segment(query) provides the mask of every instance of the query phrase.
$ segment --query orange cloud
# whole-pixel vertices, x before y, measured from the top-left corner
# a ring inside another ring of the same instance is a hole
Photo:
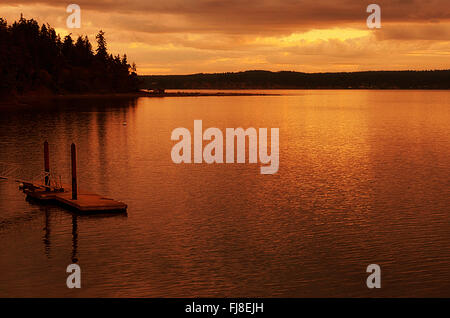
[[[382,30],[369,30],[365,24],[368,14],[365,9],[370,2],[346,0],[342,1],[290,0],[229,0],[225,1],[205,0],[188,1],[184,0],[141,0],[117,1],[103,0],[95,1],[81,0],[75,1],[82,7],[82,29],[67,29],[65,25],[67,0],[12,0],[0,5],[0,11],[11,23],[23,13],[28,18],[35,18],[41,23],[49,23],[61,33],[87,34],[92,41],[99,28],[106,31],[109,49],[114,53],[128,53],[129,60],[136,61],[140,74],[184,74],[189,73],[238,71],[247,69],[290,70],[312,72],[396,69],[450,69],[450,12],[447,0],[391,0],[377,1],[382,10]]]

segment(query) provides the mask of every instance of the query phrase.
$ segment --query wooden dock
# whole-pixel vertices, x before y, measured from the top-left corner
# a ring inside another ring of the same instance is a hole
[[[78,193],[78,200],[71,200],[71,193],[62,193],[57,195],[56,196],[56,200],[61,203],[81,212],[111,212],[115,211],[120,212],[126,212],[127,206],[125,203],[108,198],[102,196],[97,194],[82,193]]]
[[[20,180],[15,180],[22,183],[21,188],[28,198],[31,198],[39,202],[53,202],[58,204],[65,208],[79,212],[85,213],[112,212],[126,212],[127,208],[127,204],[103,196],[78,189],[77,183],[76,164],[76,154],[75,145],[72,143],[71,150],[72,176],[72,187],[67,186],[57,182],[52,183],[49,171],[49,154],[48,143],[44,142],[44,184]]]
[[[79,212],[87,213],[104,212],[124,212],[128,209],[125,203],[93,193],[81,190],[78,190],[77,199],[75,200],[72,199],[72,191],[56,191],[52,189],[48,190],[45,186],[37,184],[23,182],[23,191],[27,196],[27,197],[43,203],[56,203],[65,208]]]

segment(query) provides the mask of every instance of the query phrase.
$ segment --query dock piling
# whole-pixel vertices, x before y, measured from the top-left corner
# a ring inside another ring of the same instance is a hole
[[[45,174],[44,181],[44,185],[48,187],[49,185],[50,187],[49,172],[49,145],[47,141],[45,141],[44,144],[44,168]]]
[[[74,143],[73,142],[71,146],[71,150],[72,176],[72,200],[77,200],[77,180],[76,161],[76,148]]]

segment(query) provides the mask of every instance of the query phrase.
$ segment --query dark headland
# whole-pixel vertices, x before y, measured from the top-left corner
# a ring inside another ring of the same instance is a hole
[[[22,17],[19,21],[9,24],[0,17],[0,99],[10,99],[28,97],[93,94],[126,94],[139,92],[138,81],[135,63],[129,63],[126,54],[120,55],[114,55],[108,52],[105,34],[101,29],[96,36],[96,49],[94,50],[87,36],[80,36],[74,40],[70,34],[63,38],[49,25],[39,25],[34,19],[28,20]]]

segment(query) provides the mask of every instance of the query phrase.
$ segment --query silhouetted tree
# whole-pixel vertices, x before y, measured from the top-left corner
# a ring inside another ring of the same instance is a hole
[[[108,56],[107,51],[107,45],[105,37],[104,36],[105,34],[101,29],[98,34],[96,36],[97,43],[97,47],[96,51],[97,55],[100,59],[104,59]]]
[[[138,87],[136,69],[128,64],[126,57],[122,58],[118,55],[114,58],[107,51],[105,33],[101,30],[96,37],[98,46],[95,54],[87,36],[79,36],[75,42],[70,34],[64,37],[63,41],[48,24],[40,27],[34,19],[26,20],[22,15],[19,20],[8,26],[6,19],[0,18],[0,95],[11,94],[23,94],[31,91],[61,93],[112,92],[123,92],[136,91]]]

